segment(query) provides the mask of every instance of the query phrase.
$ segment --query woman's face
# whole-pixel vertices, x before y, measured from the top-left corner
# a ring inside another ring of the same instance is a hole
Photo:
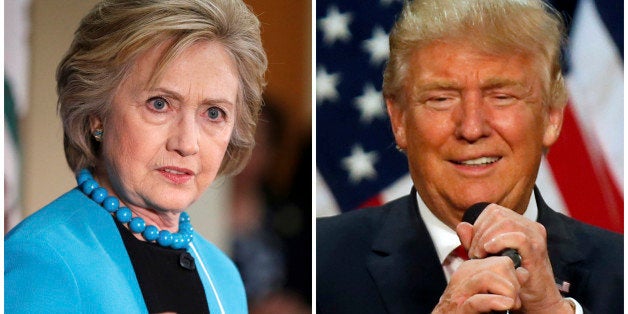
[[[231,136],[236,118],[236,101],[239,85],[235,64],[220,43],[203,41],[188,47],[163,70],[161,78],[150,87],[149,82],[163,49],[160,45],[139,56],[131,71],[118,88],[114,96],[110,112],[103,126],[102,161],[97,172],[103,175],[99,178],[102,184],[117,195],[127,206],[153,209],[159,211],[182,211],[195,201],[214,180],[220,167]],[[92,126],[101,122],[94,119]]]

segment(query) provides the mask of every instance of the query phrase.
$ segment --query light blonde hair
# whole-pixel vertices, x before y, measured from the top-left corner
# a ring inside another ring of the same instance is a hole
[[[99,157],[99,144],[91,137],[89,117],[94,116],[105,121],[116,89],[131,69],[137,57],[144,52],[158,45],[168,43],[152,75],[151,84],[156,81],[165,67],[184,50],[198,41],[206,40],[220,42],[236,63],[239,79],[239,91],[236,106],[236,122],[218,175],[234,175],[244,167],[249,158],[254,145],[254,135],[262,102],[262,92],[265,85],[264,75],[267,67],[267,59],[261,43],[259,20],[241,0],[104,0],[95,6],[82,20],[75,34],[72,44],[57,69],[58,110],[63,124],[65,156],[70,167],[75,173],[83,168],[94,168]]]
[[[390,56],[384,72],[383,89],[384,97],[404,103],[403,87],[408,71],[409,58],[414,52],[439,40],[459,40],[471,44],[488,53],[505,54],[516,53],[531,56],[547,69],[544,79],[544,101],[551,106],[562,107],[566,105],[567,96],[561,69],[561,46],[565,37],[565,29],[562,18],[557,11],[541,0],[416,0],[406,3],[390,34]]]

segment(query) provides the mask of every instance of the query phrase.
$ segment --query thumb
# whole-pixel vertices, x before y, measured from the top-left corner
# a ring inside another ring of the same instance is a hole
[[[474,232],[473,230],[473,226],[470,224],[466,222],[460,222],[456,227],[456,231],[462,245],[468,250],[471,244]]]

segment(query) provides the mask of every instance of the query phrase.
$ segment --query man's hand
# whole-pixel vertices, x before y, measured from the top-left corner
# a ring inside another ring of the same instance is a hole
[[[457,227],[457,231],[463,246],[467,248],[469,257],[473,259],[488,259],[487,256],[494,255],[507,248],[512,248],[518,251],[522,258],[522,265],[516,271],[527,279],[520,282],[522,288],[517,291],[521,304],[521,310],[526,313],[574,313],[570,303],[563,299],[556,286],[552,269],[547,250],[546,229],[540,224],[530,220],[510,209],[491,203],[480,215],[474,225],[464,222],[460,223]],[[508,257],[502,257],[510,262],[510,268],[515,267]]]
[[[462,263],[453,275],[438,304],[432,313],[484,313],[492,311],[501,311],[520,308],[521,302],[519,295],[522,283],[526,281],[527,274],[522,271],[516,271],[511,260],[507,257],[489,257],[485,259],[470,260]]]

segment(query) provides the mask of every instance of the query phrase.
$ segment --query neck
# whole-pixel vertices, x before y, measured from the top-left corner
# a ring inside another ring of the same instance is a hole
[[[133,212],[134,216],[142,217],[145,221],[147,225],[154,225],[161,230],[167,230],[174,233],[178,230],[179,226],[179,222],[180,212],[167,212],[169,211],[160,212],[152,209],[144,208],[130,204],[125,203],[120,201],[126,206]]]
[[[180,212],[175,212],[148,208],[129,203],[114,190],[106,176],[107,174],[97,170],[93,178],[100,184],[100,186],[106,189],[109,195],[113,196],[119,199],[121,207],[125,206],[129,208],[133,214],[134,217],[142,217],[145,221],[147,225],[154,225],[161,230],[167,230],[171,232],[178,232]],[[137,233],[135,237],[141,238]]]

